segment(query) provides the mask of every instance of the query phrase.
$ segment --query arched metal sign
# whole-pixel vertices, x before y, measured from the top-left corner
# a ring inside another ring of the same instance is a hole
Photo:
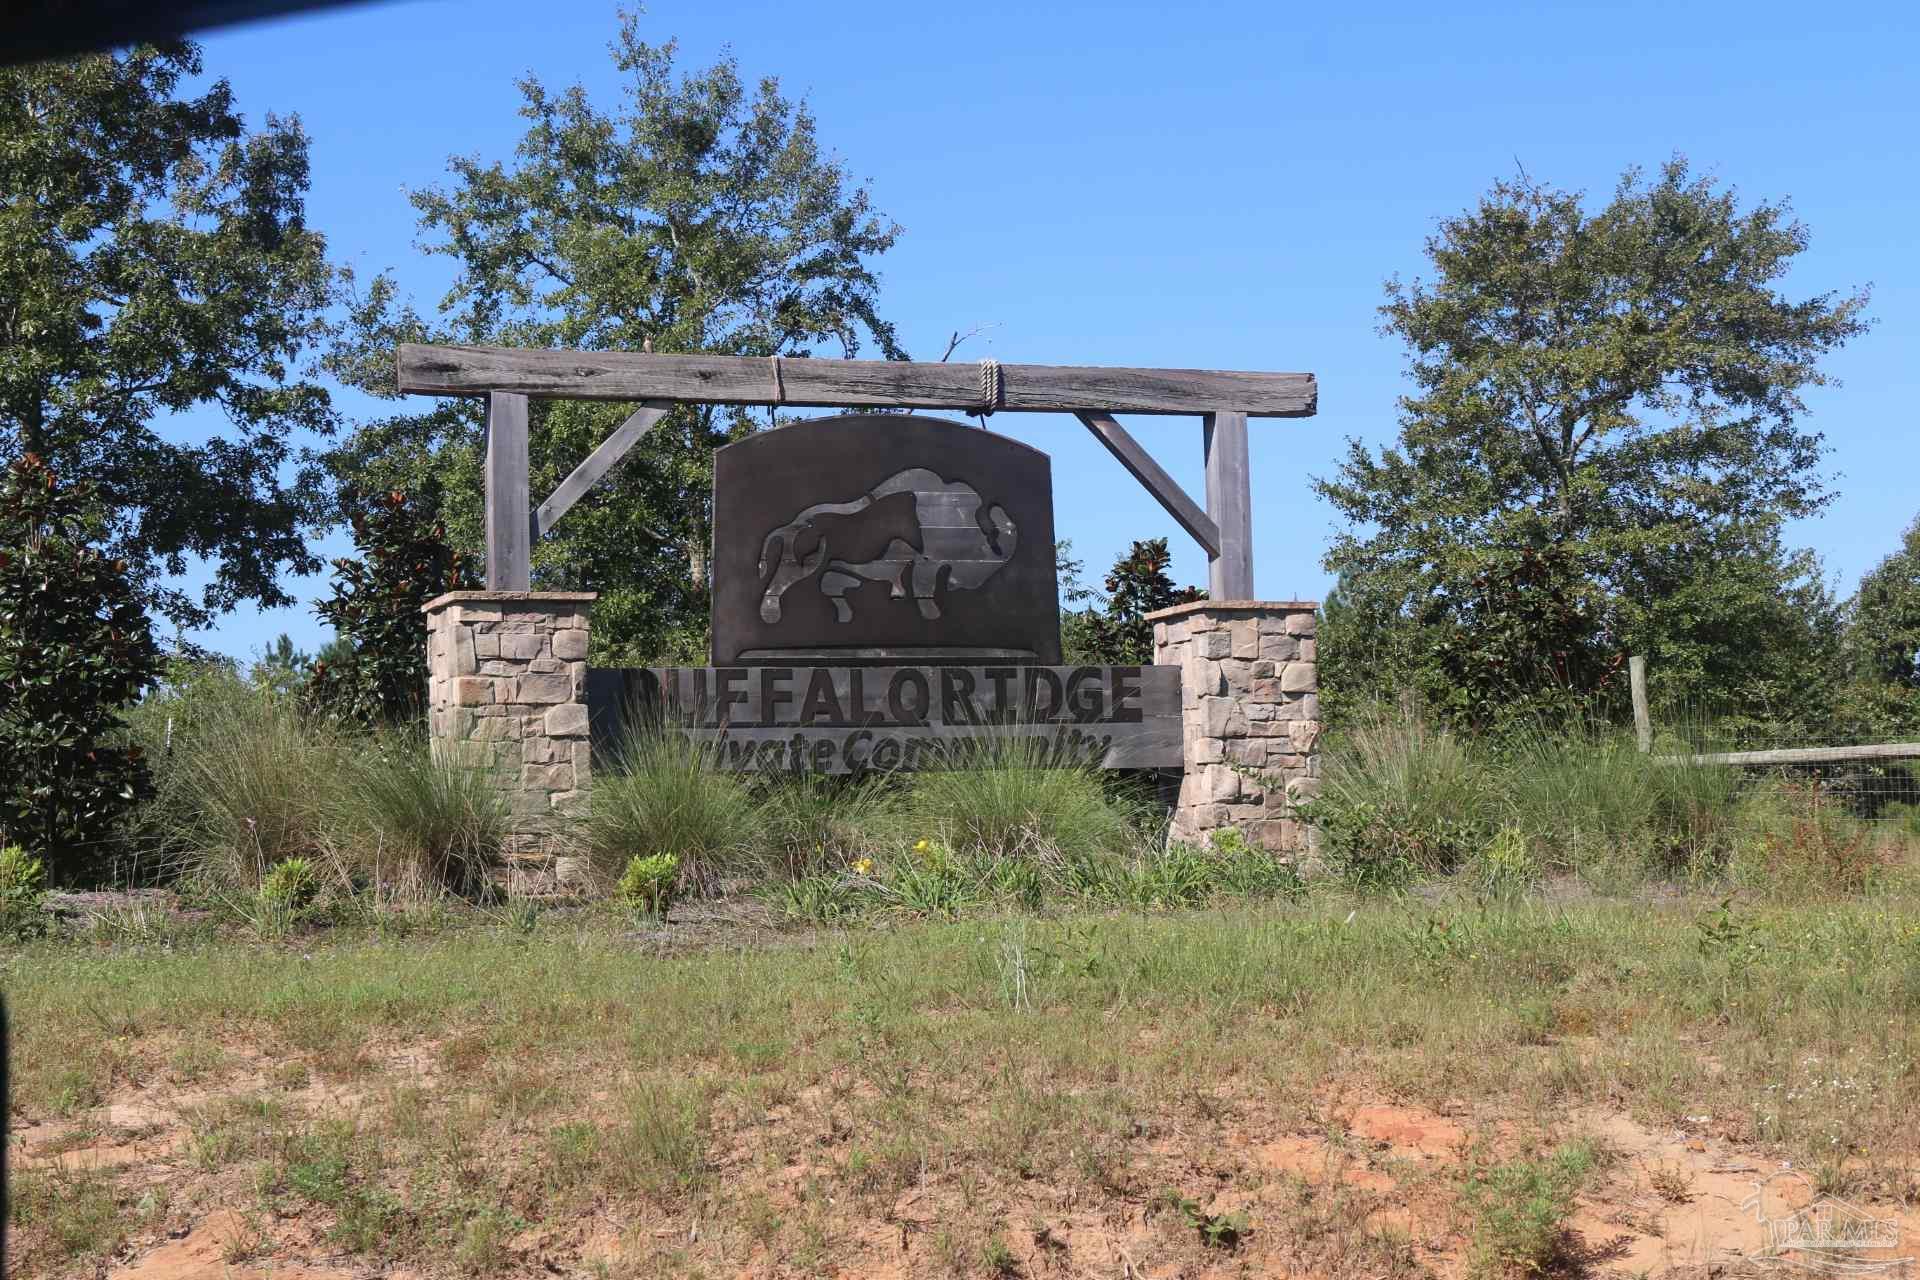
[[[1050,465],[1046,455],[1009,438],[956,422],[915,416],[859,414],[795,423],[724,447],[714,456],[713,661],[717,667],[748,663],[1059,663],[1060,649]]]

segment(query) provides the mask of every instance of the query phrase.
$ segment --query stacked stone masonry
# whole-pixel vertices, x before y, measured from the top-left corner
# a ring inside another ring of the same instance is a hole
[[[586,691],[592,593],[463,591],[444,594],[424,606],[428,635],[430,728],[436,755],[491,770],[512,807],[509,853],[519,863],[546,863],[555,855],[555,815],[573,812],[586,795],[591,778]]]
[[[1185,762],[1172,812],[1173,838],[1204,843],[1219,831],[1237,827],[1252,844],[1297,856],[1309,850],[1309,833],[1292,808],[1318,792],[1319,778],[1318,744],[1322,728],[1317,695],[1316,604],[1312,602],[1209,601],[1153,612],[1155,664],[1181,668]]]

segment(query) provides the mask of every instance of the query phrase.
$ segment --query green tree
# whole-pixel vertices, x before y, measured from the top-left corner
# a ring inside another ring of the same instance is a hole
[[[1862,580],[1849,604],[1846,646],[1854,675],[1875,683],[1920,691],[1920,519],[1907,527],[1899,550],[1880,561]]]
[[[902,357],[892,329],[877,313],[878,281],[869,261],[892,246],[898,233],[818,142],[813,117],[769,79],[749,88],[730,59],[693,74],[676,71],[673,45],[649,46],[627,16],[611,52],[628,85],[625,104],[604,112],[578,86],[555,93],[531,76],[520,83],[527,128],[510,165],[456,157],[449,185],[413,194],[427,250],[455,259],[459,272],[433,323],[399,302],[391,279],[374,280],[333,363],[347,380],[377,394],[392,394],[392,347],[401,340],[755,355],[855,354],[869,340],[886,358]],[[595,660],[704,657],[706,638],[713,449],[764,422],[735,407],[678,406],[533,551],[535,587],[596,589]],[[483,411],[478,401],[449,401],[366,425],[333,456],[338,475],[366,488],[408,487],[428,470],[446,477],[452,538],[466,548],[482,545]],[[536,400],[531,427],[531,475],[536,491],[548,492],[636,406]]]
[[[1846,693],[1847,728],[1862,736],[1891,731],[1907,732],[1920,722],[1920,522],[1919,518],[1906,528],[1900,548],[1863,576],[1853,597],[1847,602],[1842,646],[1849,683]]]
[[[325,714],[370,728],[423,724],[428,680],[423,605],[444,592],[477,587],[470,557],[448,545],[439,513],[442,494],[430,478],[414,491],[393,490],[367,499],[348,494],[357,558],[336,559],[332,596],[316,605],[316,611],[350,647],[342,655],[330,644],[327,655],[315,662],[302,691],[309,705]]]
[[[1461,660],[1503,664],[1503,675],[1478,681],[1495,702],[1552,691],[1587,699],[1616,691],[1619,655],[1641,651],[1668,699],[1739,698],[1779,680],[1787,660],[1824,644],[1802,614],[1831,609],[1813,561],[1783,549],[1781,522],[1818,511],[1828,500],[1818,473],[1822,439],[1801,427],[1803,389],[1826,382],[1818,359],[1863,329],[1864,293],[1789,298],[1777,287],[1808,238],[1783,203],[1741,208],[1734,192],[1697,177],[1677,158],[1650,180],[1629,170],[1606,206],[1590,212],[1580,196],[1522,178],[1496,184],[1472,211],[1444,220],[1426,245],[1434,280],[1389,283],[1383,329],[1407,343],[1414,392],[1403,399],[1398,443],[1377,452],[1355,440],[1337,473],[1315,487],[1354,527],[1335,539],[1325,562],[1351,589],[1421,634],[1410,655],[1428,685],[1457,685]],[[1494,624],[1487,610],[1508,608],[1483,588],[1527,564],[1551,566],[1561,604],[1578,606],[1579,620],[1545,607],[1528,615],[1559,635]],[[1459,708],[1466,719],[1486,723],[1490,699],[1469,697]],[[1796,633],[1752,644],[1756,622]],[[1586,655],[1570,669],[1552,657],[1572,645]]]
[[[308,142],[297,121],[268,116],[264,129],[247,131],[223,80],[196,96],[182,96],[180,83],[202,71],[199,50],[183,43],[0,69],[0,463],[34,453],[62,474],[89,476],[101,505],[107,554],[124,560],[145,601],[178,626],[195,626],[242,601],[289,605],[280,574],[318,569],[307,538],[326,518],[324,474],[296,444],[306,433],[330,431],[334,417],[324,389],[296,375],[294,365],[322,333],[334,282],[321,237],[304,224]],[[189,556],[213,561],[213,579],[197,596],[164,581],[186,569]]]
[[[160,680],[161,658],[126,563],[96,546],[99,522],[90,484],[61,485],[45,460],[31,454],[10,463],[0,477],[0,845],[17,844],[44,857],[61,878],[71,879],[98,866],[124,813],[151,791],[148,769],[138,749],[124,744],[119,713]]]
[[[1152,625],[1145,617],[1150,612],[1206,598],[1198,588],[1176,588],[1169,574],[1170,556],[1167,538],[1134,541],[1128,551],[1117,559],[1104,581],[1104,600],[1073,615],[1063,630],[1063,645],[1069,662],[1108,665],[1146,665],[1153,661]],[[1082,599],[1093,593],[1081,591]]]

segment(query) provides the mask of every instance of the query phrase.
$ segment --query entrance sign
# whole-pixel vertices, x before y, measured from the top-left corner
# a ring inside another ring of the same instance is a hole
[[[1146,666],[809,666],[759,665],[710,668],[640,668],[591,672],[588,695],[597,739],[616,740],[630,717],[640,717],[711,746],[716,762],[724,768],[828,773],[958,766],[1017,743],[1036,764],[1120,768],[1178,767],[1183,761],[1179,668]]]
[[[862,414],[799,422],[723,447],[714,456],[713,653],[715,664],[1017,661],[1051,665],[1061,658],[1048,456],[1003,436],[955,422],[917,416]]]

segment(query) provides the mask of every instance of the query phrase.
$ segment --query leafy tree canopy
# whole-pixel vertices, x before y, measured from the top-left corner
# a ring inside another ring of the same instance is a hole
[[[1474,209],[1444,221],[1426,244],[1434,279],[1389,283],[1383,329],[1407,343],[1414,392],[1403,398],[1399,441],[1377,452],[1355,440],[1337,473],[1315,487],[1354,527],[1336,538],[1325,560],[1369,618],[1391,617],[1404,661],[1434,677],[1472,652],[1508,664],[1503,698],[1520,685],[1587,696],[1606,691],[1620,667],[1604,655],[1642,651],[1670,697],[1763,687],[1769,658],[1804,645],[1754,646],[1752,627],[1777,621],[1805,631],[1804,612],[1832,611],[1812,562],[1781,547],[1781,521],[1817,512],[1829,498],[1820,479],[1821,437],[1801,427],[1803,389],[1826,382],[1818,359],[1864,329],[1865,293],[1789,298],[1779,286],[1808,235],[1783,203],[1741,207],[1736,195],[1673,159],[1652,180],[1629,170],[1606,206],[1590,212],[1579,195],[1521,178],[1496,184]],[[1531,616],[1579,632],[1577,661],[1566,636],[1524,635],[1487,624],[1488,583],[1515,584],[1514,567],[1560,580]]]
[[[1906,529],[1899,550],[1885,558],[1862,578],[1854,596],[1846,603],[1843,654],[1847,682],[1843,706],[1858,735],[1911,734],[1920,723],[1920,519]]]
[[[305,432],[329,432],[334,420],[326,392],[293,368],[323,329],[333,284],[321,237],[304,223],[308,142],[297,121],[268,116],[264,128],[248,131],[223,80],[196,96],[182,95],[182,82],[202,71],[198,48],[181,43],[0,69],[0,463],[34,453],[63,475],[89,477],[105,518],[105,549],[123,560],[144,599],[178,626],[195,626],[245,600],[275,607],[293,602],[279,576],[319,567],[306,539],[325,519],[323,474],[295,444]],[[213,581],[197,597],[163,582],[186,568],[189,555],[213,561]],[[182,441],[167,419],[191,410],[194,427],[223,415],[228,428],[196,442]]]
[[[413,194],[426,249],[455,259],[460,272],[432,322],[400,302],[391,279],[374,280],[333,363],[349,382],[391,396],[393,344],[402,340],[756,355],[854,354],[870,341],[888,359],[904,356],[877,307],[878,281],[869,261],[890,248],[900,230],[872,209],[869,196],[818,143],[814,119],[770,78],[749,87],[730,58],[697,73],[677,71],[673,45],[649,46],[627,16],[611,52],[628,85],[622,107],[603,111],[577,86],[557,93],[531,76],[520,84],[527,127],[511,165],[456,157],[450,184]],[[712,449],[756,426],[744,410],[680,405],[534,549],[535,587],[596,589],[596,660],[705,655]],[[332,457],[338,475],[368,490],[415,487],[421,474],[437,471],[447,483],[450,535],[462,546],[482,545],[483,405],[465,399],[367,424]],[[531,430],[531,480],[539,493],[550,491],[636,406],[536,400]]]

